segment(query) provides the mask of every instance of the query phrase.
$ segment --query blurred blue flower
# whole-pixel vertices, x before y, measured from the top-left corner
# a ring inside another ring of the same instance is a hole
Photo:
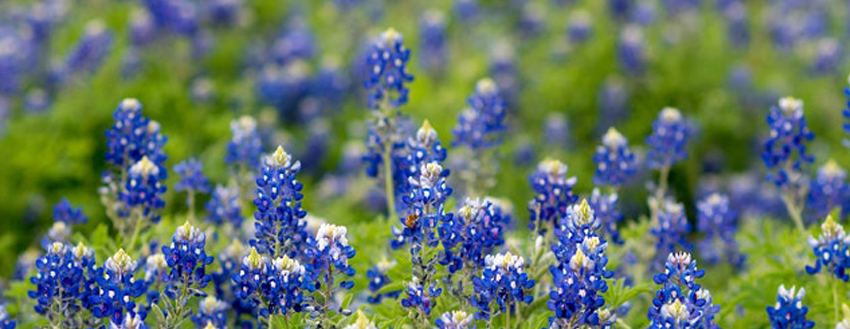
[[[635,156],[629,148],[628,140],[614,128],[612,126],[602,138],[602,145],[597,147],[593,160],[596,165],[596,172],[594,176],[594,183],[602,185],[607,185],[616,187],[625,184],[636,172],[636,161]]]
[[[767,117],[767,121],[770,131],[770,135],[763,145],[762,158],[769,171],[768,180],[773,181],[779,187],[798,184],[801,179],[800,174],[804,165],[814,162],[814,157],[807,153],[807,142],[811,142],[815,135],[809,129],[803,111],[803,100],[788,97],[780,99],[779,106],[772,107]]]
[[[802,300],[805,295],[805,289],[801,287],[798,291],[795,286],[788,290],[782,285],[779,286],[776,305],[772,307],[768,306],[767,311],[768,316],[771,323],[771,327],[775,329],[806,329],[814,327],[815,322],[806,318],[806,314],[808,310],[808,306],[803,306]]]
[[[578,44],[584,43],[586,41],[593,35],[593,23],[591,15],[587,12],[583,10],[576,10],[570,15],[570,19],[566,31],[568,37],[571,42]]]
[[[209,215],[206,220],[217,225],[221,225],[226,222],[232,223],[235,229],[241,228],[245,217],[242,214],[242,210],[239,197],[239,190],[234,187],[226,187],[219,184],[213,191],[210,200],[206,205],[206,209]]]
[[[624,242],[620,237],[620,233],[617,226],[623,220],[623,216],[618,207],[619,195],[615,192],[607,194],[602,194],[598,188],[594,188],[591,195],[589,203],[599,221],[600,226],[604,229],[604,234],[609,238],[612,243],[620,245]]]
[[[442,12],[437,10],[428,10],[423,13],[419,23],[421,63],[424,69],[438,75],[442,73],[448,63],[447,34],[446,20]]]
[[[506,114],[506,103],[501,97],[497,86],[491,79],[486,78],[478,81],[474,94],[468,98],[469,108],[465,109],[458,117],[458,124],[452,131],[455,137],[452,146],[465,145],[474,151],[501,145],[507,127],[504,121]]]
[[[551,159],[546,159],[540,163],[534,173],[529,176],[529,182],[532,188],[535,193],[535,197],[529,202],[528,207],[530,214],[529,228],[541,235],[545,235],[548,226],[557,224],[556,221],[566,216],[567,212],[567,207],[577,201],[578,197],[574,195],[572,189],[578,179],[574,177],[567,178],[567,166],[559,161]]]
[[[657,209],[658,215],[658,226],[650,228],[650,233],[656,236],[656,256],[651,268],[655,269],[663,265],[665,255],[669,255],[679,249],[684,249],[688,250],[692,249],[686,238],[690,230],[690,225],[686,217],[684,206],[671,200],[662,200],[659,202],[653,199],[658,204],[653,204],[652,207]]]
[[[397,299],[401,292],[400,290],[386,292],[384,293],[378,293],[382,288],[391,282],[387,272],[396,265],[396,261],[389,261],[384,259],[373,267],[367,270],[367,277],[369,281],[368,289],[372,295],[367,297],[367,302],[373,304],[380,304],[383,298]]]
[[[58,204],[53,208],[53,220],[57,222],[63,222],[67,224],[76,224],[85,223],[88,221],[88,217],[84,215],[82,211],[82,207],[74,207],[66,198],[62,198]]]
[[[643,32],[640,27],[633,25],[628,25],[623,27],[620,33],[618,46],[619,62],[624,72],[633,75],[642,75],[646,69],[646,58]]]
[[[698,244],[701,255],[706,263],[711,264],[717,264],[722,256],[732,265],[738,268],[742,267],[746,257],[739,252],[735,235],[738,230],[738,216],[736,212],[730,208],[729,198],[726,195],[715,193],[697,203],[698,217],[698,231],[704,234],[703,239]]]
[[[809,185],[809,192],[806,205],[806,221],[811,222],[816,221],[826,217],[836,208],[841,208],[842,214],[846,213],[850,195],[850,187],[847,186],[846,181],[847,176],[845,171],[834,160],[829,160],[826,164],[819,168],[814,179],[810,180]]]
[[[647,152],[647,162],[651,168],[668,168],[677,162],[687,158],[687,144],[692,132],[692,128],[684,119],[678,109],[666,107],[659,114],[658,119],[652,123],[652,134],[646,138],[646,143],[649,148]]]
[[[204,193],[208,193],[210,190],[209,180],[203,173],[202,162],[193,158],[181,162],[174,166],[174,171],[180,176],[180,180],[175,184],[174,191],[191,191]]]
[[[394,108],[407,103],[409,90],[404,84],[413,81],[413,76],[408,73],[406,66],[410,56],[410,50],[404,47],[402,35],[393,29],[389,29],[383,33],[373,44],[369,55],[366,60],[369,71],[369,75],[365,82],[365,87],[370,90],[369,97],[369,108],[378,108],[380,103],[385,101]]]
[[[208,323],[211,323],[214,328],[225,328],[227,324],[227,313],[229,305],[213,296],[208,296],[200,301],[197,314],[192,315],[192,320],[198,328],[207,328]]]
[[[257,128],[257,122],[253,117],[247,116],[243,116],[231,122],[231,129],[232,137],[227,146],[227,152],[225,158],[225,162],[231,164],[236,164],[244,167],[248,170],[252,170],[258,167],[260,163],[260,159],[263,147],[261,138]]]
[[[11,318],[6,310],[5,305],[1,304],[0,305],[0,328],[5,329],[13,329],[15,328],[17,324],[15,320]]]
[[[108,55],[112,47],[113,39],[112,33],[108,31],[104,22],[99,20],[95,20],[88,23],[85,27],[84,34],[71,51],[67,54],[61,70],[61,80],[70,76],[67,76],[79,72],[93,72],[97,70]]]

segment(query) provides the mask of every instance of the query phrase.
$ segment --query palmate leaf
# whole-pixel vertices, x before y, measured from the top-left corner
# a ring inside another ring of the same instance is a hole
[[[612,280],[614,283],[609,285],[609,290],[601,295],[605,298],[607,308],[608,307],[614,309],[622,305],[626,302],[631,300],[641,294],[650,292],[654,289],[653,285],[645,283],[627,287],[625,285],[625,280],[621,278]]]

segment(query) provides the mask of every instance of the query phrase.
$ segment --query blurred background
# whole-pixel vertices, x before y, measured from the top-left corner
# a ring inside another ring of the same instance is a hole
[[[593,153],[607,127],[616,126],[639,152],[658,112],[664,106],[678,107],[697,130],[686,162],[675,167],[670,177],[676,196],[693,211],[694,200],[710,189],[731,192],[739,210],[774,216],[786,216],[763,182],[760,142],[767,132],[765,117],[780,96],[791,95],[803,99],[809,124],[817,136],[812,148],[819,165],[831,157],[846,167],[850,160],[841,145],[850,31],[848,2],[836,0],[411,0],[399,1],[353,0],[295,1],[287,0],[0,0],[0,276],[10,275],[20,251],[38,247],[42,234],[52,222],[52,208],[65,196],[90,218],[84,232],[107,220],[97,192],[105,165],[105,131],[112,123],[112,113],[122,98],[135,97],[144,105],[144,115],[159,122],[167,138],[168,167],[193,156],[200,159],[214,184],[229,180],[224,160],[232,120],[246,114],[256,117],[263,134],[264,149],[271,152],[278,143],[304,163],[305,210],[336,223],[370,221],[385,212],[378,181],[366,178],[360,163],[369,115],[363,83],[366,51],[371,40],[391,26],[404,35],[405,45],[412,50],[408,69],[414,76],[409,103],[400,110],[416,124],[428,118],[447,146],[452,139],[451,130],[479,78],[492,77],[508,102],[509,137],[500,149],[501,171],[489,194],[510,200],[521,228],[527,222],[526,202],[533,196],[526,178],[538,161],[548,157],[561,159],[578,179],[576,192],[587,195],[592,187]],[[621,192],[626,217],[633,219],[645,213],[646,173]],[[185,210],[184,195],[167,192],[165,215]],[[169,175],[168,185],[172,187],[177,175]]]

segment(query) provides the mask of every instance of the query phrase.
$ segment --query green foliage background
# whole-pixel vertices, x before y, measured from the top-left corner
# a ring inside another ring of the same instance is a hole
[[[517,108],[510,109],[510,137],[500,151],[504,156],[497,184],[489,194],[512,200],[519,229],[510,236],[528,245],[532,240],[524,228],[528,216],[524,206],[532,194],[525,178],[533,169],[513,163],[514,148],[525,140],[533,141],[538,159],[553,157],[563,160],[580,180],[575,190],[585,195],[592,189],[592,154],[605,127],[597,127],[597,92],[607,77],[620,77],[626,82],[630,93],[630,113],[616,125],[638,149],[651,128],[649,124],[663,106],[676,106],[699,127],[687,161],[675,167],[671,177],[676,197],[690,206],[702,179],[704,159],[720,155],[726,174],[761,169],[758,140],[767,133],[764,121],[768,108],[745,108],[726,82],[731,68],[742,63],[750,67],[757,90],[803,98],[812,130],[817,134],[813,149],[819,164],[830,158],[850,167],[840,123],[847,63],[834,73],[818,76],[808,73],[806,49],[788,54],[774,48],[767,35],[767,0],[749,1],[753,40],[749,48],[737,49],[729,46],[720,16],[708,7],[692,18],[698,28],[682,29],[680,43],[664,43],[665,34],[678,27],[674,22],[652,25],[646,31],[649,68],[642,78],[621,75],[616,56],[617,28],[607,17],[605,1],[584,0],[563,8],[542,0],[532,0],[544,8],[546,30],[537,38],[521,38],[513,28],[518,14],[501,1],[483,1],[490,12],[473,30],[454,20],[449,20],[449,62],[446,74],[437,78],[418,67],[418,13],[433,8],[451,12],[451,0],[385,1],[383,18],[374,22],[362,8],[342,13],[329,1],[247,0],[254,23],[234,30],[216,30],[212,54],[199,64],[191,60],[189,41],[177,38],[160,41],[143,52],[143,70],[131,80],[121,76],[121,58],[127,47],[127,25],[130,9],[139,5],[130,1],[87,0],[85,5],[74,6],[65,25],[50,40],[54,58],[66,52],[78,39],[86,22],[100,17],[116,35],[115,45],[103,68],[62,88],[48,112],[36,114],[17,109],[0,132],[0,273],[8,278],[20,252],[36,247],[51,220],[51,208],[62,196],[83,207],[91,222],[80,229],[76,238],[94,244],[100,261],[115,251],[116,244],[96,192],[104,165],[105,139],[103,133],[111,124],[111,113],[122,98],[136,97],[144,104],[146,115],[160,122],[168,140],[169,166],[194,155],[200,158],[213,182],[224,182],[228,179],[223,160],[231,120],[243,113],[269,118],[268,112],[255,98],[252,78],[240,72],[242,58],[251,41],[270,39],[294,12],[308,22],[319,49],[313,68],[326,56],[349,64],[362,41],[391,26],[402,32],[413,53],[410,103],[402,109],[417,121],[428,118],[445,142],[476,81],[488,75],[488,52],[497,39],[504,38],[515,46],[522,87]],[[793,231],[785,218],[745,218],[739,237],[750,262],[740,273],[725,265],[708,268],[705,283],[723,308],[719,319],[724,328],[755,328],[768,326],[764,308],[774,303],[776,289],[780,284],[806,286],[811,317],[820,324],[833,324],[831,291],[826,275],[808,276],[803,269],[813,258],[804,237]],[[305,184],[305,210],[332,223],[348,225],[352,244],[359,250],[354,265],[358,272],[355,292],[366,287],[365,270],[384,256],[400,260],[393,277],[399,283],[406,275],[404,253],[388,253],[384,240],[390,236],[387,221],[361,204],[357,195],[328,200],[314,197],[322,173],[299,177]],[[351,95],[331,122],[335,133],[324,169],[334,169],[344,140],[362,137],[357,128],[368,115],[361,95]],[[645,312],[655,288],[648,274],[632,288],[612,288],[609,301],[633,300],[634,308],[626,320],[634,329],[646,325]],[[564,29],[574,8],[584,8],[593,15],[594,34],[587,44],[570,50],[564,59],[553,56],[553,51],[565,46]],[[543,143],[542,127],[548,113],[562,112],[570,119],[571,148],[559,149]],[[166,241],[186,213],[182,195],[168,191],[165,220],[151,233]],[[653,250],[647,222],[636,211],[623,228],[630,247]],[[217,97],[209,104],[198,105],[190,99],[191,78],[203,71],[213,81]],[[375,316],[382,329],[406,312],[396,303],[387,302],[375,309]],[[548,316],[545,304],[535,303],[523,328],[540,328]],[[645,190],[640,182],[626,190],[623,201],[644,210]],[[286,122],[277,122],[280,131],[297,143],[305,142],[305,128]],[[29,287],[25,283],[13,283],[6,294],[20,303]],[[838,22],[846,21],[847,5],[834,0],[830,18]],[[612,267],[616,267],[623,248],[612,247]],[[439,304],[434,314],[453,308],[452,300]],[[846,301],[847,286],[840,283],[842,301]],[[834,25],[834,34],[843,35],[845,27]],[[376,184],[362,177],[357,184]],[[27,1],[5,1],[2,7]],[[24,329],[39,323],[22,321]]]

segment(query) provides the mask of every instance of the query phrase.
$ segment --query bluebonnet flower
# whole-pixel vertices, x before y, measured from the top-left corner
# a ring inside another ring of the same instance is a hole
[[[465,145],[474,150],[490,148],[501,144],[507,127],[504,121],[506,114],[506,104],[493,80],[486,78],[477,82],[475,93],[467,99],[469,107],[458,116],[458,124],[452,131],[455,137],[452,146]]]
[[[628,140],[614,128],[612,126],[603,137],[602,141],[602,145],[598,147],[593,159],[596,164],[596,172],[594,178],[594,183],[602,185],[618,186],[627,182],[629,178],[635,174],[636,170],[636,161],[635,156],[629,148]]]
[[[296,260],[284,255],[272,261],[266,256],[262,256],[258,253],[256,248],[252,248],[251,253],[243,258],[239,273],[233,274],[234,291],[239,299],[246,301],[251,309],[257,309],[259,317],[266,317],[277,314],[287,314],[301,311],[305,293],[315,292],[316,286],[305,266]]]
[[[119,249],[116,253],[104,262],[104,266],[96,269],[95,275],[97,286],[97,294],[93,297],[96,302],[92,309],[92,314],[99,318],[109,318],[113,322],[119,323],[124,318],[125,310],[127,315],[136,308],[136,298],[144,294],[146,286],[144,280],[135,280],[133,276],[137,268],[137,263],[123,249]]]
[[[192,315],[192,321],[196,324],[197,328],[203,328],[210,323],[215,328],[225,328],[227,323],[227,312],[229,305],[226,303],[212,296],[206,296],[200,303],[197,314]]]
[[[283,117],[294,119],[299,104],[309,90],[310,86],[309,75],[309,66],[303,59],[297,59],[283,64],[277,64],[275,63],[267,64],[263,67],[257,82],[257,91],[261,99],[278,110]]]
[[[95,20],[88,23],[85,28],[84,34],[65,59],[61,73],[64,79],[66,74],[72,74],[78,72],[93,72],[99,68],[101,64],[105,59],[112,47],[112,34],[107,30],[104,22],[99,20]]]
[[[51,245],[55,242],[67,242],[71,235],[71,227],[64,222],[58,221],[60,222],[54,222],[46,235],[42,239],[41,245],[45,250],[49,249]]]
[[[74,207],[65,197],[53,208],[53,217],[54,221],[58,222],[62,222],[70,225],[75,224],[86,223],[89,218],[82,213],[82,207]]]
[[[46,92],[40,88],[34,88],[27,92],[24,98],[24,108],[27,112],[34,113],[42,113],[49,109],[51,104],[50,99]]]
[[[13,280],[22,281],[24,280],[32,269],[36,268],[36,261],[43,256],[40,253],[34,249],[28,249],[19,255],[16,262],[13,276],[12,277]]]
[[[448,265],[448,270],[452,273],[469,266],[473,271],[485,266],[485,255],[491,254],[495,248],[505,244],[504,230],[509,218],[503,215],[500,207],[488,198],[482,199],[467,199],[455,216],[448,217],[440,226],[439,233],[444,249],[445,257],[440,263]]]
[[[597,99],[597,106],[599,113],[597,117],[597,129],[601,130],[614,125],[627,118],[629,113],[629,92],[626,85],[623,80],[617,77],[608,77],[603,83],[598,90]]]
[[[93,250],[82,243],[75,247],[59,242],[53,242],[48,247],[45,255],[37,259],[35,265],[38,271],[36,275],[30,278],[30,282],[35,285],[36,290],[28,292],[28,296],[37,302],[34,308],[37,313],[47,315],[50,321],[55,321],[61,319],[69,319],[86,307],[90,306],[89,299],[92,293],[91,278],[95,260]],[[64,310],[62,314],[52,314],[57,310]],[[51,323],[55,325],[71,325],[67,323]]]
[[[506,40],[499,40],[491,51],[491,60],[489,69],[490,75],[495,83],[500,89],[504,98],[509,105],[513,105],[517,103],[518,93],[520,85],[519,76],[516,63],[516,59],[514,47],[512,43]]]
[[[346,227],[326,223],[321,225],[316,234],[315,239],[311,240],[311,247],[307,257],[312,260],[312,267],[316,274],[321,273],[320,277],[327,287],[333,287],[335,281],[334,274],[335,270],[350,278],[355,274],[354,268],[349,264],[349,260],[355,256],[356,252],[354,248],[348,244],[347,233]],[[339,286],[345,289],[351,289],[355,283],[350,280],[340,281]]]
[[[789,290],[784,287],[784,285],[779,286],[776,305],[772,307],[767,307],[767,313],[773,329],[806,329],[814,327],[815,322],[806,318],[806,314],[808,310],[808,306],[803,306],[802,300],[805,295],[805,289],[801,287],[798,291],[795,286]]]
[[[444,69],[448,59],[446,28],[446,21],[443,13],[437,10],[429,10],[424,12],[419,23],[421,56],[422,60],[421,63],[425,69],[437,74],[441,74]]]
[[[691,135],[691,128],[677,108],[665,107],[661,111],[657,120],[653,122],[651,135],[646,138],[646,143],[649,148],[647,155],[647,162],[651,168],[668,168],[677,162],[686,158],[687,154],[687,142]]]
[[[611,278],[614,273],[606,269],[608,260],[607,253],[607,242],[596,233],[599,226],[598,219],[585,199],[581,204],[572,206],[561,231],[558,235],[558,244],[551,246],[557,260],[557,265],[549,267],[553,278],[553,285],[549,294],[548,307],[554,312],[554,316],[550,321],[550,328],[568,328],[572,325],[581,325],[610,327],[616,319],[615,315],[606,309],[601,309],[606,301],[600,294],[609,290],[605,279]]]
[[[167,138],[161,134],[159,124],[143,116],[141,103],[137,99],[128,98],[121,101],[113,116],[115,121],[112,127],[106,131],[107,145],[108,149],[105,156],[108,163],[121,168],[126,168],[146,157],[161,167],[159,171],[160,179],[165,179],[166,171],[162,164],[167,158],[163,152],[163,148]]]
[[[532,303],[533,295],[526,291],[534,286],[535,281],[529,278],[525,271],[524,258],[508,253],[486,256],[484,269],[481,276],[477,276],[473,278],[474,293],[472,299],[472,304],[479,310],[475,315],[481,319],[489,319],[493,304],[502,312],[509,312],[518,303],[523,302],[527,304]]]
[[[238,119],[231,122],[231,127],[232,137],[227,146],[227,153],[225,157],[225,162],[231,164],[236,164],[247,167],[247,169],[253,169],[259,166],[262,149],[262,141],[259,133],[257,129],[257,122],[253,117],[247,116],[243,116]]]
[[[534,198],[529,202],[528,207],[530,215],[529,229],[536,231],[540,235],[546,234],[546,225],[555,225],[557,220],[566,216],[567,207],[577,201],[578,197],[574,195],[572,189],[578,179],[574,177],[567,178],[566,174],[568,169],[566,165],[559,161],[551,159],[546,159],[540,163],[534,173],[529,176],[529,182],[535,194]]]
[[[266,159],[260,175],[256,180],[257,188],[257,196],[253,202],[257,207],[255,214],[255,238],[249,242],[261,252],[274,256],[286,254],[292,257],[303,253],[308,237],[306,229],[306,223],[303,219],[306,215],[306,211],[301,208],[302,192],[303,186],[295,177],[301,168],[301,162],[293,161],[291,157],[280,145],[273,154]]]
[[[239,192],[237,188],[219,185],[214,189],[209,201],[206,205],[206,209],[208,213],[206,220],[220,226],[224,223],[231,223],[234,228],[241,228],[244,220],[240,203]]]
[[[188,191],[206,193],[210,191],[209,179],[204,175],[201,161],[194,159],[189,159],[175,165],[174,170],[177,174],[181,176],[179,181],[175,185],[175,191]]]
[[[139,209],[143,218],[149,218],[152,222],[157,223],[161,216],[155,211],[162,208],[166,205],[162,197],[166,190],[165,185],[161,183],[160,168],[145,156],[131,167],[129,171],[129,178],[125,185],[125,191],[120,193],[120,197],[127,206],[132,209]]]
[[[380,103],[385,101],[394,108],[407,103],[409,90],[404,84],[413,81],[413,76],[408,73],[406,66],[410,56],[410,50],[403,45],[403,36],[394,29],[388,29],[372,44],[372,49],[366,60],[369,71],[369,75],[365,83],[365,88],[370,89],[369,102],[369,108],[378,108]]]
[[[618,209],[619,196],[616,192],[607,194],[602,194],[598,188],[594,188],[590,197],[589,203],[599,221],[600,226],[604,229],[605,235],[608,236],[612,243],[617,244],[622,244],[623,240],[620,238],[620,234],[617,226],[623,218],[622,214]]]
[[[452,190],[446,182],[449,171],[436,162],[429,162],[420,166],[418,175],[410,178],[411,187],[409,193],[402,198],[408,213],[406,217],[399,218],[404,229],[393,228],[394,239],[390,244],[395,250],[410,242],[411,254],[418,254],[424,244],[433,248],[439,244],[435,230],[438,228],[438,224],[452,215],[444,212],[444,204],[447,197],[451,195]]]
[[[699,244],[699,248],[702,256],[706,263],[711,264],[717,263],[720,259],[721,255],[732,265],[739,268],[743,265],[746,257],[739,252],[735,235],[738,229],[738,215],[730,206],[729,197],[715,192],[697,204],[698,216],[698,230],[704,234],[704,238]]]
[[[430,313],[434,306],[436,306],[436,298],[442,293],[442,288],[435,284],[431,284],[429,288],[420,282],[424,281],[415,275],[408,285],[406,291],[407,297],[401,299],[401,305],[406,308],[417,308],[429,318]]]
[[[206,11],[211,20],[217,25],[224,26],[232,26],[238,23],[242,12],[242,8],[244,5],[243,1],[239,0],[214,0],[208,2],[206,6]]]
[[[631,75],[641,75],[646,69],[646,58],[643,32],[639,26],[629,25],[623,28],[620,33],[618,48],[620,65],[625,72]]]
[[[843,91],[845,98],[845,107],[842,111],[842,115],[845,121],[842,125],[843,131],[844,129],[845,134],[850,134],[850,118],[850,87],[845,87]],[[842,140],[845,147],[850,147],[850,139],[846,139]],[[850,85],[850,75],[848,75],[847,81]],[[0,108],[2,108],[2,104],[0,104]],[[0,102],[2,101],[0,98]]]
[[[821,227],[822,231],[820,237],[809,237],[809,243],[812,247],[816,258],[816,263],[814,267],[806,265],[806,271],[810,274],[819,273],[822,269],[826,272],[834,275],[845,282],[850,280],[850,276],[846,272],[846,268],[850,266],[850,237],[844,231],[843,226],[835,222],[831,215],[826,218]]]
[[[396,265],[396,261],[389,261],[385,259],[376,264],[373,268],[367,270],[367,276],[369,280],[368,288],[371,294],[374,294],[367,297],[367,302],[374,304],[380,304],[383,298],[397,299],[401,292],[401,290],[382,293],[378,293],[382,288],[391,282],[387,272]]]
[[[589,13],[583,10],[575,10],[570,16],[570,20],[567,29],[567,34],[571,42],[579,44],[583,43],[591,37],[593,32],[592,19]]]
[[[357,310],[357,317],[354,322],[347,326],[343,327],[343,329],[379,329],[373,322],[369,320],[365,313],[361,310]]]
[[[438,329],[476,329],[473,316],[461,310],[455,310],[457,311],[445,312],[434,322]]]
[[[277,64],[286,64],[291,62],[310,59],[315,54],[315,38],[310,31],[308,25],[298,15],[294,15],[275,40],[270,50],[272,58]]]
[[[809,129],[803,111],[803,100],[787,97],[780,99],[778,107],[771,107],[767,120],[770,130],[770,137],[765,141],[762,153],[762,158],[766,166],[771,172],[768,176],[768,180],[774,181],[779,188],[789,184],[794,185],[801,179],[799,171],[803,170],[803,166],[814,161],[814,157],[807,153],[807,142],[813,141],[814,135]]]
[[[834,160],[829,160],[825,165],[818,169],[816,176],[809,184],[809,193],[806,201],[807,217],[807,221],[819,220],[825,217],[835,208],[841,208],[842,212],[846,211],[847,204],[850,191],[846,183],[847,174]]]
[[[478,0],[459,0],[454,2],[454,11],[461,21],[469,21],[475,18],[479,11]]]
[[[207,255],[205,249],[206,235],[197,228],[186,222],[182,226],[178,227],[173,235],[171,244],[167,246],[162,246],[162,252],[170,270],[167,281],[169,286],[166,292],[171,298],[175,298],[176,291],[178,286],[184,286],[192,288],[205,288],[211,279],[210,275],[206,273],[206,266],[212,263],[215,258]]]
[[[823,38],[816,43],[816,52],[811,64],[811,71],[817,74],[826,74],[830,72],[834,72],[843,59],[843,54],[841,50],[841,46],[839,42],[833,38]]]
[[[16,326],[16,321],[11,318],[6,310],[5,305],[0,304],[0,329],[14,329]]]
[[[663,286],[657,291],[647,315],[650,322],[649,328],[654,329],[677,328],[695,328],[717,329],[721,328],[715,323],[715,316],[720,310],[720,305],[713,305],[713,300],[709,291],[703,288],[695,281],[705,275],[705,271],[696,268],[696,261],[692,259],[690,254],[683,252],[680,253],[670,253],[667,257],[664,271],[653,277],[655,283]]]
[[[135,47],[143,47],[152,42],[155,36],[156,28],[152,17],[147,10],[141,10],[135,9],[130,13],[129,32],[129,40],[131,45]]]
[[[169,271],[168,263],[162,253],[156,253],[145,258],[144,273],[144,281],[147,287],[147,292],[146,296],[148,301],[151,305],[159,302],[161,296],[162,284],[169,280]]]
[[[560,112],[551,112],[545,117],[543,130],[545,143],[548,145],[559,148],[567,148],[571,143],[571,133],[570,122],[564,114]]]
[[[747,8],[744,3],[744,1],[732,1],[730,4],[721,9],[727,25],[727,37],[734,47],[744,47],[749,44],[751,36]]]
[[[627,0],[608,0],[607,3],[609,12],[612,17],[618,20],[622,20],[626,19],[631,11],[635,1]]]
[[[141,312],[128,311],[120,321],[116,321],[115,319],[110,319],[109,329],[148,329],[150,328],[144,321],[147,313]]]
[[[657,209],[657,227],[650,228],[650,232],[657,237],[656,246],[656,259],[653,264],[653,268],[663,265],[664,256],[674,252],[679,248],[691,249],[691,245],[687,242],[686,237],[690,230],[690,225],[686,217],[684,206],[671,200],[662,200],[660,204],[652,205],[652,207]]]

